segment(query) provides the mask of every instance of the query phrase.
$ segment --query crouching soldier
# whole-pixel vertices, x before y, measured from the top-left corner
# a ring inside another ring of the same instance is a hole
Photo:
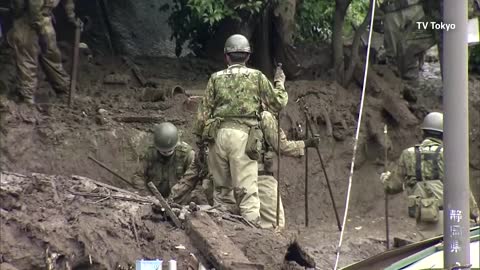
[[[205,197],[200,186],[200,191],[195,189],[200,181],[199,170],[195,161],[195,152],[189,144],[179,140],[178,130],[172,123],[164,122],[154,127],[154,145],[148,149],[144,159],[144,176],[145,184],[152,181],[164,198],[179,204],[187,204],[192,201],[198,204],[206,204]],[[146,185],[142,185],[139,189],[144,189]]]
[[[423,141],[417,145],[404,150],[401,155],[397,165],[392,173],[388,172],[382,173],[380,178],[387,192],[393,194],[406,190],[408,198],[408,212],[409,216],[416,219],[417,232],[425,239],[433,237],[443,234],[443,191],[444,169],[443,144],[443,114],[436,112],[432,112],[426,116],[422,125],[423,137]],[[478,223],[479,215],[478,207],[472,194],[470,194],[470,217]]]
[[[262,111],[261,116],[260,127],[264,137],[264,148],[260,156],[258,163],[258,185],[260,204],[260,226],[263,228],[272,228],[276,223],[277,199],[277,193],[278,183],[274,176],[274,158],[276,151],[278,154],[278,128],[277,121],[274,115],[268,111]],[[284,155],[295,157],[302,157],[304,154],[304,149],[308,147],[316,147],[319,143],[319,137],[315,137],[302,141],[289,141],[284,133],[280,128],[280,152]],[[279,227],[285,227],[285,218],[283,205],[280,197],[279,210]]]

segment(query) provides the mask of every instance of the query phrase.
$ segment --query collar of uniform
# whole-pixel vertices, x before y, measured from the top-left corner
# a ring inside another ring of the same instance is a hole
[[[228,65],[227,68],[240,67],[244,67],[247,65],[239,63],[237,64]]]
[[[438,144],[443,144],[443,141],[437,138],[429,137],[427,137],[423,140],[422,145],[425,144],[435,143]]]

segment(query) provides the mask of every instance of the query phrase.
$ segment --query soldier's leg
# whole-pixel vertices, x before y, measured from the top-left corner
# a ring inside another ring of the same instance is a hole
[[[277,194],[277,180],[273,176],[263,175],[258,175],[258,186],[260,202],[260,226],[263,228],[272,228],[276,223]],[[282,202],[280,197],[279,220],[279,227],[285,227],[285,221],[284,210]]]
[[[20,18],[15,20],[12,28],[8,34],[8,41],[14,50],[16,61],[17,83],[16,87],[19,94],[27,103],[33,103],[33,98],[35,90],[37,86],[38,58],[39,49],[38,44],[38,37],[34,29],[30,26],[25,18]]]
[[[402,17],[400,11],[394,12],[386,13],[384,20],[384,45],[386,52],[387,59],[387,63],[392,64],[396,62],[397,51],[398,49],[397,47],[398,41],[401,37],[401,28],[403,24]]]
[[[48,80],[51,84],[56,93],[61,94],[67,93],[70,81],[69,75],[66,72],[62,64],[61,55],[60,51],[57,45],[56,36],[55,30],[52,24],[50,17],[44,17],[45,22],[44,33],[41,38],[43,44],[41,53],[40,58],[40,62],[43,68]]]
[[[245,149],[248,138],[248,134],[242,131],[233,129],[223,129],[227,131],[224,135],[226,135],[225,140],[229,142],[230,147],[228,155],[229,162],[232,181],[234,188],[243,189],[245,194],[237,203],[240,209],[241,215],[246,219],[254,223],[259,222],[260,216],[260,201],[258,195],[258,185],[257,181],[258,173],[258,166],[256,161],[250,159],[245,153]]]
[[[225,131],[224,129],[220,129],[217,134],[216,142],[209,145],[208,163],[209,171],[212,174],[214,191],[213,192],[213,198],[214,204],[219,204],[226,207],[228,209],[235,207],[236,203],[233,194],[233,189],[232,180],[225,147],[224,143],[224,139],[225,135],[223,135]]]
[[[417,231],[419,234],[423,239],[427,239],[435,237],[443,234],[443,212],[441,209],[439,212],[439,221],[436,223],[429,223],[417,222],[416,227]]]

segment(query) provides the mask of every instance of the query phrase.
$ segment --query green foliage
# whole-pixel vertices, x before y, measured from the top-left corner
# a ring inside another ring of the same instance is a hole
[[[233,19],[238,21],[245,20],[260,12],[265,6],[264,1],[254,0],[233,1],[225,0],[173,0],[172,13],[167,21],[173,32],[172,36],[176,41],[176,56],[180,55],[184,44],[189,41],[189,48],[195,52],[199,52],[210,38],[214,35],[219,23],[226,18]]]
[[[331,41],[335,9],[335,3],[331,0],[303,0],[301,5],[297,11],[296,24],[297,33],[296,38],[297,41],[327,42]],[[368,11],[369,0],[353,0],[349,6],[345,20],[345,30],[346,34],[351,34],[353,31],[351,24],[358,26],[363,20]]]

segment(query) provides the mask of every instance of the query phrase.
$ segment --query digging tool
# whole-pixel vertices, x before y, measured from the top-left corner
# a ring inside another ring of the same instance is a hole
[[[82,26],[81,20],[77,18],[77,21],[75,31],[74,47],[73,52],[73,59],[72,64],[71,79],[69,95],[68,103],[69,107],[71,107],[73,103],[73,99],[74,93],[76,86],[78,70],[79,47],[80,39],[80,35],[82,30]]]
[[[308,162],[309,164],[308,148],[305,148],[305,195],[304,193],[305,199],[305,227],[308,227],[309,223],[309,219],[308,202],[308,166],[309,168]],[[308,131],[309,133],[308,124],[306,128],[306,132],[305,136],[307,140],[308,138]]]
[[[385,212],[386,232],[386,244],[387,250],[388,250],[390,246],[389,239],[389,219],[388,214],[389,216],[388,207],[388,195],[386,191],[385,192]],[[388,140],[387,133],[387,126],[385,123],[384,130],[384,135],[385,153],[384,168],[384,172],[387,172],[388,152],[388,148],[387,144]]]
[[[130,186],[135,188],[132,183],[122,176],[107,166],[101,162],[90,156],[88,156],[89,159],[93,161],[101,167],[105,169],[121,180],[130,185]]]
[[[167,202],[155,186],[152,182],[150,182],[147,184],[149,188],[154,195],[159,201],[161,205],[165,210],[168,216],[170,217],[177,228],[182,228],[182,225],[180,221],[173,211],[172,210]]]
[[[320,160],[321,165],[327,185],[327,186],[332,203],[339,231],[341,231],[342,228],[339,217],[335,202],[330,184],[329,178],[327,174],[323,159],[318,146],[315,148]],[[309,113],[308,108],[304,102],[302,98],[301,100],[303,105],[304,114],[305,113],[307,128],[312,134],[313,135],[315,134],[309,119]]]
[[[278,154],[277,161],[277,191],[276,198],[277,196],[276,215],[276,223],[277,229],[279,226],[279,218],[280,212],[279,214],[280,208],[280,170],[281,158],[280,137],[280,133],[281,135],[280,129],[280,125],[281,109],[278,113],[278,115],[277,122],[278,120],[277,129],[277,156]],[[282,63],[277,63],[277,70],[282,68]]]

